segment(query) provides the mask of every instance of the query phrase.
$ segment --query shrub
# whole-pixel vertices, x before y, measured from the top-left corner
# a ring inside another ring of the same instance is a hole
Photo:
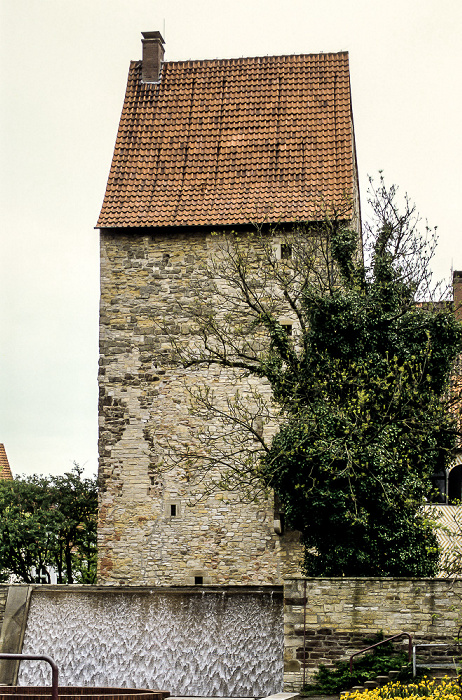
[[[406,652],[397,651],[391,642],[387,642],[366,655],[356,658],[353,667],[353,673],[350,673],[348,662],[344,661],[337,662],[333,669],[321,664],[318,671],[314,676],[314,683],[306,685],[302,691],[303,695],[326,694],[334,694],[349,689],[353,686],[364,683],[364,681],[374,679],[377,675],[386,673],[391,670],[400,670],[399,680],[404,680],[411,677],[411,669]],[[381,634],[377,640],[380,641]]]

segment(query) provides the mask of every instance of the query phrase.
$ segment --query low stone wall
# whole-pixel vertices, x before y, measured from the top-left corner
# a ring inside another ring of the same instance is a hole
[[[339,579],[298,579],[285,580],[284,591],[284,690],[300,690],[304,680],[308,681],[321,664],[329,666],[368,645],[368,638],[382,631],[385,637],[408,631],[417,642],[453,644],[458,628],[462,623],[462,579],[452,581],[441,579],[381,579],[377,578]],[[446,654],[456,653],[455,648],[442,651]]]

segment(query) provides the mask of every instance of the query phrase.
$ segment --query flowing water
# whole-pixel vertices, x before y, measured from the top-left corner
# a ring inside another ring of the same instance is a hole
[[[24,640],[23,653],[37,653],[50,655],[58,665],[61,685],[82,685],[159,688],[169,690],[172,695],[245,697],[270,695],[282,690],[283,670],[283,634],[282,601],[268,592],[231,593],[214,591],[192,592],[129,592],[125,591],[69,592],[42,589],[33,593]],[[50,683],[50,668],[42,662],[23,661],[20,666],[19,685],[42,685]]]

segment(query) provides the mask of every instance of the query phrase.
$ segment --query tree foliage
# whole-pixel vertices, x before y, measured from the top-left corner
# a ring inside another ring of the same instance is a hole
[[[358,232],[350,228],[343,213],[325,207],[322,221],[278,230],[262,227],[252,234],[226,235],[208,270],[210,301],[204,300],[195,310],[196,335],[187,345],[174,342],[185,367],[219,367],[236,376],[236,391],[222,403],[208,386],[191,390],[193,412],[205,421],[201,443],[182,447],[175,456],[192,474],[213,475],[215,488],[272,487],[282,504],[288,524],[303,533],[306,574],[333,576],[431,576],[437,571],[438,549],[434,531],[420,509],[431,490],[431,475],[447,465],[455,448],[460,400],[449,392],[451,369],[462,348],[462,331],[448,303],[419,304],[431,292],[429,265],[437,238],[427,227],[421,235],[420,221],[407,197],[402,211],[398,209],[396,188],[387,189],[381,179],[377,189],[370,189],[374,220],[366,230],[363,252]],[[275,254],[277,240],[290,255]],[[270,388],[270,404],[261,387]],[[259,430],[259,417],[266,428]]]
[[[96,579],[96,536],[97,494],[96,479],[82,478],[82,469],[75,464],[72,471],[62,476],[32,476],[0,481],[0,569],[3,573],[4,578],[13,575],[16,580],[26,583],[32,583],[41,580],[41,574],[51,568],[55,570],[58,583],[94,583]]]

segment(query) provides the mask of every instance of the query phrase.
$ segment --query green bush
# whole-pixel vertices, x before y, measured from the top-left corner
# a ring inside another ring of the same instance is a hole
[[[391,642],[387,642],[363,656],[356,657],[353,663],[353,673],[350,673],[349,662],[343,661],[337,662],[333,669],[321,664],[314,677],[314,682],[306,685],[302,690],[302,695],[335,694],[351,688],[355,685],[363,684],[367,680],[373,680],[378,675],[385,674],[392,670],[399,670],[399,680],[405,680],[412,677],[412,668],[406,652],[397,651]],[[368,640],[366,644],[375,643],[375,641]]]

